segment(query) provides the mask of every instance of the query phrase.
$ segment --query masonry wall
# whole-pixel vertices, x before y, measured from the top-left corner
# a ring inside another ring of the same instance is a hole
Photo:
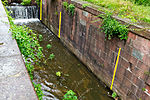
[[[140,98],[143,100],[150,100],[150,33],[145,31],[129,32],[128,36],[129,36],[127,41],[121,40],[117,38],[114,38],[110,40],[105,40],[105,35],[99,28],[102,21],[94,22],[94,20],[100,19],[96,17],[96,16],[103,12],[98,11],[91,7],[82,8],[81,2],[77,2],[78,0],[67,1],[76,5],[74,17],[69,15],[69,14],[63,6],[62,2],[66,0],[43,0],[43,17],[42,22],[48,27],[58,36],[59,13],[61,10],[62,14],[61,36],[60,38],[63,43],[85,64],[86,64],[89,69],[100,79],[104,82],[110,87],[113,74],[114,67],[116,58],[118,52],[118,48],[122,48],[118,67],[117,72],[114,83],[113,90],[119,94],[123,100],[139,100]],[[135,28],[137,26],[130,26]],[[143,91],[145,87],[146,91]]]

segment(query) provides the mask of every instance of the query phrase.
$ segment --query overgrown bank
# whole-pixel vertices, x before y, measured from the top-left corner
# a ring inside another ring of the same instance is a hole
[[[106,11],[110,11],[114,13],[114,15],[117,15],[122,18],[128,18],[132,20],[130,21],[136,22],[138,21],[136,20],[145,22],[150,23],[150,1],[148,0],[81,0],[83,1],[87,1],[94,4],[99,6],[100,8],[98,9],[105,12]]]
[[[5,10],[7,14],[10,26],[10,31],[12,32],[12,36],[15,40],[16,39],[18,46],[21,52],[24,59],[27,70],[32,81],[33,79],[33,74],[34,68],[33,63],[37,63],[38,65],[39,60],[43,57],[42,48],[40,45],[38,41],[38,39],[37,35],[32,32],[33,31],[28,28],[29,27],[24,26],[20,26],[16,25],[13,23],[13,19],[9,14],[9,13],[5,7]],[[33,82],[32,82],[36,92],[39,99],[40,100],[42,100],[43,95],[44,96],[42,91],[41,86],[40,84],[36,84]],[[4,1],[3,4],[5,4]]]

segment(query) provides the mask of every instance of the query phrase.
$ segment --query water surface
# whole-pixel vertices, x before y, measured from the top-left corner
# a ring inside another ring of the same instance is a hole
[[[41,62],[39,66],[35,65],[34,77],[34,81],[41,84],[44,95],[45,95],[43,99],[46,100],[62,100],[63,95],[68,91],[66,90],[72,90],[77,93],[79,100],[112,100],[108,94],[108,92],[110,92],[103,83],[98,80],[86,67],[85,65],[84,65],[67,49],[66,48],[55,35],[42,24],[39,22],[33,22],[35,23],[30,23],[26,26],[28,26],[38,34],[41,34],[43,37],[43,41],[40,42],[40,43],[44,50],[43,51],[44,54],[46,59],[48,59],[49,55],[52,53],[54,53],[55,57],[53,60],[47,60],[45,64],[45,62]],[[56,74],[59,70],[62,74],[62,76],[61,77],[57,77]],[[52,48],[51,49],[47,49],[47,44],[51,44],[52,46]]]

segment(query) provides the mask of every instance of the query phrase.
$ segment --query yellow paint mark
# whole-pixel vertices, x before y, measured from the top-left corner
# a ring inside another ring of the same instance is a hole
[[[112,90],[113,85],[114,81],[117,68],[118,62],[119,62],[119,58],[121,50],[121,48],[119,48],[117,59],[114,71],[113,77],[110,89]]]
[[[42,20],[42,0],[41,0],[40,5],[40,20]]]
[[[59,31],[58,36],[60,39],[60,35],[61,27],[61,13],[60,11],[60,15],[59,24]]]

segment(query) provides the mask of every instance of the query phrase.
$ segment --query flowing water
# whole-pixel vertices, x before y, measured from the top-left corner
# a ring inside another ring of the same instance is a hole
[[[46,59],[48,59],[49,56],[52,52],[55,56],[56,57],[52,60],[47,60],[46,63],[45,62],[41,62],[39,66],[35,65],[34,78],[34,82],[39,83],[42,85],[42,89],[45,96],[44,96],[43,100],[62,100],[63,95],[68,91],[66,90],[72,90],[77,93],[79,100],[112,100],[108,94],[110,92],[105,85],[101,82],[87,69],[85,65],[80,62],[68,49],[64,46],[56,36],[41,23],[39,22],[32,22],[32,23],[25,24],[37,33],[37,34],[41,34],[43,37],[43,41],[40,42],[40,43],[44,50],[43,51],[44,54]],[[62,74],[61,77],[56,76],[56,72],[58,72],[59,70]],[[51,44],[52,46],[52,48],[51,49],[47,49],[47,44]]]
[[[10,6],[6,8],[11,10],[13,13],[10,15],[14,18],[15,18],[14,22],[20,24],[17,22],[21,22],[20,25],[24,24],[25,25],[32,29],[35,33],[40,34],[43,36],[43,41],[40,42],[40,43],[44,50],[43,51],[46,60],[41,62],[39,65],[35,65],[34,78],[34,82],[42,85],[42,89],[44,94],[43,100],[62,100],[63,96],[68,90],[72,90],[77,93],[78,99],[81,100],[112,100],[112,99],[109,94],[111,94],[109,88],[108,90],[105,84],[104,84],[93,75],[87,68],[87,67],[78,60],[61,42],[51,31],[47,28],[37,19],[34,19],[38,17],[38,12],[36,7],[34,6],[28,6],[30,7],[22,6]],[[47,60],[52,52],[55,56],[55,58],[51,60]],[[61,77],[56,76],[56,72],[60,72],[62,73]],[[52,48],[51,49],[47,49],[47,44],[51,44]]]

